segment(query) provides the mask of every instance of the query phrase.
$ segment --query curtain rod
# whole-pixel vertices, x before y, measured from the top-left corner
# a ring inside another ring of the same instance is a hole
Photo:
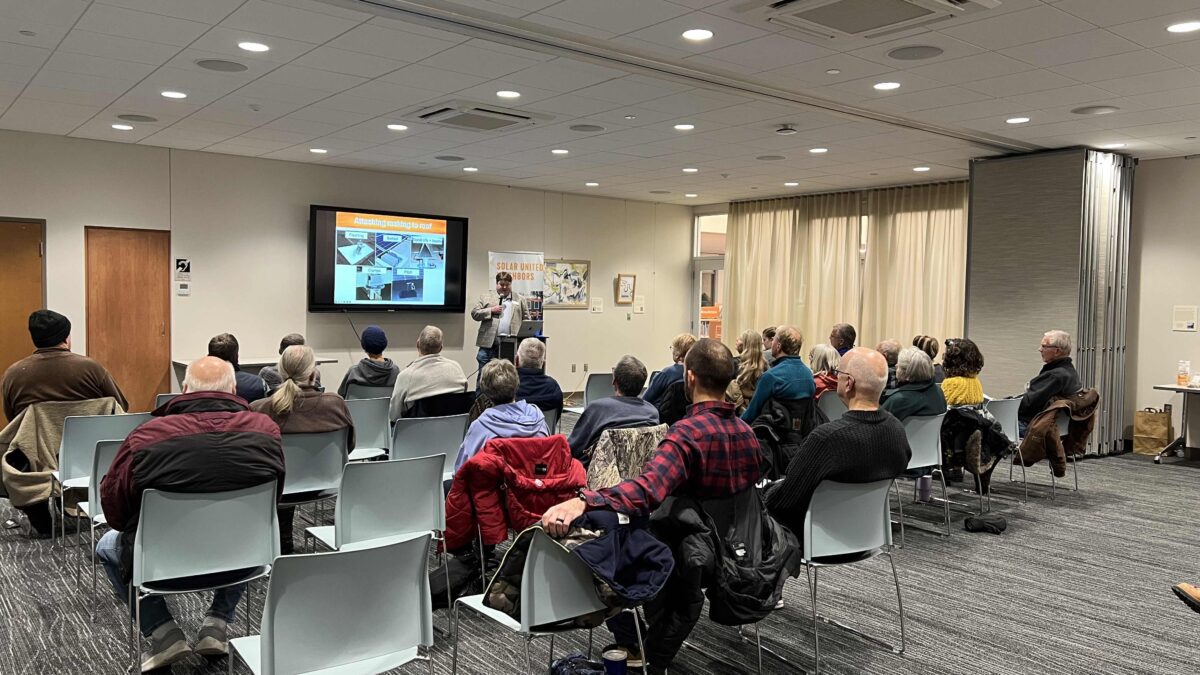
[[[739,204],[791,198],[795,199],[842,194],[866,194],[871,192],[914,187],[921,187],[937,185],[949,185],[959,183],[969,183],[969,179],[954,179],[952,180],[937,180],[920,183],[905,183],[866,188],[848,189],[775,196],[749,199],[730,200],[730,204]]]

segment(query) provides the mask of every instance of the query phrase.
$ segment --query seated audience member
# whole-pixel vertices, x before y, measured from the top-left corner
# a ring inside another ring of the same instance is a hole
[[[371,325],[364,329],[360,337],[360,344],[367,356],[349,369],[342,380],[337,393],[344,398],[347,395],[349,384],[374,387],[392,387],[395,383],[400,370],[390,359],[383,356],[383,351],[387,348],[388,342],[385,332],[377,326]]]
[[[646,392],[642,397],[652,404],[657,405],[660,398],[664,395],[671,384],[682,381],[684,368],[683,363],[688,351],[696,342],[696,336],[686,333],[680,333],[672,341],[671,346],[673,364],[662,370],[652,379]]]
[[[840,357],[836,349],[826,344],[821,343],[814,346],[810,353],[810,359],[811,369],[814,374],[815,391],[814,398],[819,399],[826,391],[836,391],[837,385],[837,369]]]
[[[888,365],[888,378],[887,385],[885,389],[885,398],[896,386],[896,366],[898,357],[901,347],[898,341],[890,339],[879,342],[875,349],[884,356]]]
[[[984,401],[983,388],[978,376],[984,365],[984,358],[974,342],[965,338],[945,340],[946,352],[944,358],[944,367],[947,378],[940,384],[948,406],[981,406]]]
[[[241,371],[239,367],[239,344],[235,336],[229,333],[223,333],[212,338],[208,345],[208,356],[214,356],[231,363],[235,371],[237,386],[237,394],[249,403],[267,397],[267,385],[261,377],[248,372]]]
[[[315,356],[309,346],[297,345],[286,348],[277,365],[284,382],[270,397],[251,403],[251,409],[269,416],[277,425],[282,434],[321,433],[347,429],[347,452],[355,448],[355,433],[352,418],[344,400],[340,395],[320,391],[315,388]],[[293,519],[295,507],[280,507],[279,514],[282,553],[288,554],[293,551]]]
[[[520,382],[516,399],[526,401],[545,411],[555,410],[561,415],[563,404],[563,395],[560,385],[550,376],[545,373],[546,345],[539,339],[532,337],[523,340],[518,347],[516,358],[516,364]]]
[[[71,351],[71,324],[67,317],[48,309],[42,309],[31,313],[28,319],[28,329],[35,348],[34,353],[16,362],[5,371],[1,385],[5,418],[11,421],[31,404],[54,401],[77,401],[108,397],[114,398],[123,409],[129,407],[125,397],[107,370],[96,361]]]
[[[236,395],[235,371],[229,362],[209,355],[189,365],[182,385],[183,393],[155,412],[155,417],[136,428],[124,441],[100,486],[101,504],[111,530],[100,539],[96,552],[120,601],[128,602],[128,584],[132,575],[132,556],[143,490],[151,489],[183,493],[232,491],[275,481],[282,491],[285,471],[279,428],[266,416],[250,411],[245,401]],[[163,595],[153,595],[141,601],[140,631],[150,640],[150,651],[142,661],[142,673],[163,667],[194,653],[172,616]],[[227,626],[245,589],[244,584],[217,589],[196,638],[194,652],[208,657],[227,654]],[[213,574],[205,580],[219,585],[221,574]],[[212,541],[211,546],[223,546],[221,541]]]
[[[493,403],[493,407],[487,409],[469,426],[455,462],[456,471],[480,450],[492,438],[520,438],[543,437],[548,435],[544,415],[538,407],[525,401],[515,400],[520,383],[516,366],[507,360],[495,359],[485,365],[480,378],[480,391]]]
[[[703,338],[686,355],[685,386],[692,402],[687,415],[670,429],[640,476],[601,490],[581,490],[578,497],[552,507],[543,515],[542,524],[552,536],[563,537],[574,520],[590,509],[610,509],[633,517],[647,517],[670,495],[700,499],[727,498],[752,488],[759,479],[761,458],[758,441],[750,427],[735,416],[733,408],[723,397],[733,374],[732,352],[717,340]],[[695,602],[703,605],[699,575],[689,574],[678,560],[667,585],[671,592],[663,592],[646,604],[646,617],[650,623],[645,642],[650,673],[660,673],[667,668],[701,614]],[[609,623],[619,644],[636,655],[637,636],[632,620]]]
[[[772,516],[795,533],[801,533],[812,496],[822,481],[829,480],[845,483],[865,483],[896,478],[905,469],[912,454],[902,425],[895,417],[879,409],[879,399],[887,380],[886,360],[877,351],[857,347],[844,355],[839,363],[837,393],[849,410],[839,419],[820,425],[809,434],[787,468],[786,477],[769,488],[766,495],[767,509]]]
[[[811,371],[803,362],[799,355],[803,341],[800,331],[796,328],[788,326],[780,326],[777,330],[774,346],[775,362],[760,378],[753,396],[741,418],[748,423],[752,423],[760,413],[767,400],[793,401],[813,397],[815,393],[815,382]]]
[[[268,396],[274,392],[281,385],[283,380],[278,371],[277,364],[270,364],[260,369],[259,376],[265,382]],[[289,346],[306,344],[304,336],[297,333],[291,333],[281,339],[278,354],[282,355],[283,351]],[[314,385],[318,390],[325,391],[321,382],[321,375],[318,367]]]
[[[840,356],[854,348],[854,344],[857,338],[856,332],[853,326],[847,323],[834,324],[829,337],[829,344],[837,350]]]
[[[416,342],[416,348],[419,356],[397,375],[390,404],[390,418],[394,420],[405,417],[416,401],[429,397],[466,391],[467,381],[461,365],[441,354],[443,347],[443,333],[439,327],[427,326],[421,330]]]
[[[1022,433],[1034,416],[1043,411],[1054,398],[1071,395],[1079,392],[1083,387],[1071,357],[1072,345],[1070,334],[1061,330],[1050,330],[1043,335],[1039,348],[1040,354],[1044,364],[1039,374],[1029,382],[1020,403],[1018,414],[1018,419],[1022,426]]]
[[[606,429],[651,426],[659,424],[658,412],[654,405],[638,397],[647,377],[647,372],[643,363],[633,356],[627,355],[621,358],[613,369],[613,387],[616,395],[592,401],[581,414],[572,431],[568,440],[574,457],[583,460]]]
[[[762,333],[763,355],[769,367],[774,362],[773,345],[777,330],[776,326],[770,326],[763,329]]]
[[[880,407],[889,412],[902,422],[910,416],[922,416],[939,415],[945,413],[947,408],[942,389],[933,381],[933,367],[928,355],[916,347],[906,347],[899,352],[896,370],[897,386]]]
[[[760,334],[753,330],[747,330],[737,339],[737,343],[741,357],[737,362],[738,367],[735,379],[730,382],[726,392],[726,399],[734,405],[736,414],[744,412],[749,402],[753,397],[759,380],[769,367],[762,354]]]
[[[939,352],[939,344],[936,338],[929,336],[921,335],[913,338],[913,345],[926,353],[929,357],[931,362],[936,359]],[[942,364],[934,363],[934,382],[940,385],[945,380],[945,372]]]

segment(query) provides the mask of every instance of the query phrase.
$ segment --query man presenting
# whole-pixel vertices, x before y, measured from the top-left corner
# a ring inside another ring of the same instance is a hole
[[[526,312],[525,300],[512,290],[512,275],[507,272],[498,272],[495,277],[495,292],[484,293],[476,302],[471,312],[471,317],[480,323],[476,344],[478,348],[477,361],[480,370],[491,360],[499,357],[498,342],[499,336],[517,335]]]

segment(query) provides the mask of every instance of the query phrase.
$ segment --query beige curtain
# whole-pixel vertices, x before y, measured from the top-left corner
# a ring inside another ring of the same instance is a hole
[[[725,341],[732,347],[738,334],[747,329],[760,330],[766,326],[788,324],[796,326],[802,331],[806,348],[825,339],[831,326],[840,321],[853,321],[857,315],[860,291],[859,258],[859,195],[854,192],[732,203],[727,228],[727,246],[725,262]]]
[[[966,181],[876,190],[870,192],[867,199],[868,237],[863,286],[863,309],[859,333],[861,345],[872,346],[882,339],[893,338],[908,346],[915,335],[931,335],[941,340],[962,335],[965,299],[968,186]]]

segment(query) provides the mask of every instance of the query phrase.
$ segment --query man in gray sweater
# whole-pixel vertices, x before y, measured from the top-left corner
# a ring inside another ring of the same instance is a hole
[[[466,377],[462,368],[457,362],[442,356],[443,342],[443,332],[436,326],[426,326],[421,330],[416,343],[418,358],[401,371],[396,379],[390,404],[390,419],[394,420],[404,417],[418,400],[439,395],[466,391]]]
[[[822,481],[829,480],[846,483],[865,483],[894,478],[906,469],[911,455],[903,425],[889,413],[879,408],[879,400],[887,380],[887,362],[881,353],[865,348],[854,348],[842,356],[837,369],[838,381],[837,394],[849,409],[840,419],[820,425],[810,433],[788,466],[785,478],[769,488],[766,501],[770,515],[800,536],[813,493]]]

